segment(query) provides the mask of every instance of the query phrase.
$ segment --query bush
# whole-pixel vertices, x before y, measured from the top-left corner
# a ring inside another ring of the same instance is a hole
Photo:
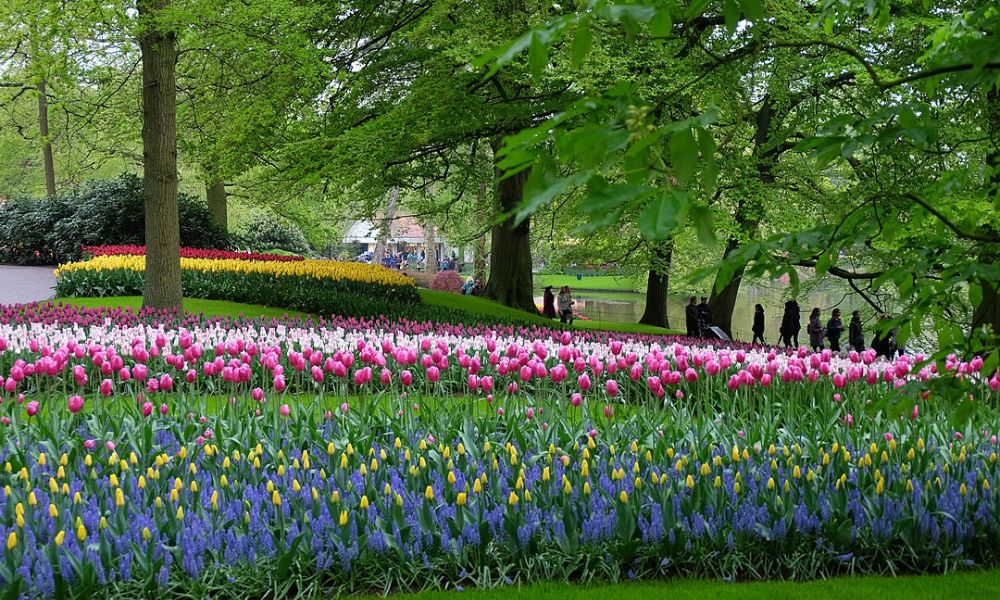
[[[125,175],[115,180],[94,182],[85,187],[54,198],[40,200],[27,198],[10,200],[0,205],[0,261],[21,264],[52,264],[80,259],[82,245],[143,245],[145,241],[145,217],[142,179],[134,175]],[[227,234],[213,221],[206,203],[197,198],[180,193],[179,199],[181,245],[195,248],[224,248],[228,246]]]
[[[434,275],[430,285],[431,289],[455,293],[461,293],[464,281],[461,276],[455,270],[443,270]]]
[[[298,254],[306,254],[310,253],[310,247],[305,235],[299,227],[275,216],[259,214],[245,227],[239,232],[233,235],[232,244],[238,249],[256,252],[270,252],[276,250],[282,250]]]

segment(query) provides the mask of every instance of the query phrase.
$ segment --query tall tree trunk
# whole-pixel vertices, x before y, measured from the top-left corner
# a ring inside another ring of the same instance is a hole
[[[479,281],[485,281],[487,264],[486,256],[487,252],[487,238],[484,230],[474,241],[473,274],[474,278]],[[476,211],[477,221],[480,227],[487,222],[488,216],[488,212],[486,208],[487,200],[487,188],[486,183],[481,181],[476,201]]]
[[[437,272],[436,234],[434,224],[429,222],[424,226],[425,242],[425,257],[426,267],[425,271],[427,275],[432,276]]]
[[[180,309],[182,300],[178,196],[175,71],[177,56],[176,33],[162,30],[156,19],[159,13],[170,4],[170,0],[140,0],[137,5],[140,17],[144,18],[146,27],[140,38],[140,44],[143,70],[143,125],[142,129],[143,149],[146,250],[146,265],[144,283],[143,306],[160,309],[172,308]]]
[[[228,232],[228,225],[227,194],[225,184],[222,180],[214,180],[206,186],[206,196],[208,205],[214,221],[224,230]]]
[[[52,145],[49,131],[46,80],[42,79],[38,84],[38,116],[40,136],[43,142],[43,165],[47,196],[52,197],[56,195],[56,186]]]
[[[533,280],[530,243],[530,222],[527,218],[519,225],[515,225],[513,217],[509,217],[501,223],[494,226],[492,232],[490,277],[485,288],[484,295],[505,305],[518,309],[537,314],[538,310],[533,298]],[[501,179],[502,173],[498,168],[496,172],[499,207],[502,214],[509,214],[519,205],[523,198],[523,192],[528,173],[528,169],[515,175]]]
[[[373,255],[375,261],[381,260],[385,253],[388,240],[391,236],[391,228],[392,222],[395,217],[399,194],[399,187],[393,187],[390,191],[389,199],[384,218],[377,233],[376,244]]]
[[[672,239],[654,244],[651,249],[652,254],[647,282],[645,310],[638,323],[669,328],[669,320],[667,311],[669,284],[669,273],[674,243]]]
[[[714,285],[710,297],[710,304],[712,315],[713,325],[717,326],[733,339],[732,328],[732,319],[742,281],[742,275],[746,266],[741,266],[733,272],[728,282],[719,291]],[[738,238],[731,237],[728,241],[724,255],[724,260],[740,248]],[[717,275],[716,284],[719,280]]]

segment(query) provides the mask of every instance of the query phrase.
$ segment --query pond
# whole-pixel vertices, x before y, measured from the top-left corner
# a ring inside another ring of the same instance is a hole
[[[734,312],[732,326],[735,340],[751,341],[754,305],[758,303],[763,305],[765,312],[765,338],[768,343],[777,343],[779,336],[779,328],[785,302],[789,296],[789,287],[777,283],[773,285],[755,285],[744,283],[741,287],[738,301]],[[617,322],[637,322],[645,310],[645,294],[636,292],[574,290],[575,312],[590,320]],[[814,307],[822,308],[824,325],[833,308],[841,308],[846,326],[851,310],[866,308],[859,298],[827,285],[809,293],[802,292],[798,299],[801,308],[803,329],[799,337],[800,343],[805,343],[805,326],[808,320],[808,313]],[[684,309],[688,296],[671,295],[668,300],[668,320],[673,329],[684,329]],[[536,299],[537,305],[542,306],[542,298],[540,294]]]

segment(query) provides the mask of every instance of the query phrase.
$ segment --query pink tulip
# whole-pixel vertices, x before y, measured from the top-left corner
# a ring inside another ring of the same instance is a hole
[[[606,381],[605,388],[608,395],[613,397],[619,395],[619,388],[618,384],[616,380],[611,379]]]
[[[153,410],[153,403],[146,401],[142,406],[142,413],[143,417],[148,417],[152,414]]]
[[[282,404],[279,409],[280,414],[284,417],[288,417],[289,416],[291,411],[289,405],[287,404]]]
[[[169,409],[167,404],[166,403],[162,403],[159,408],[159,411],[161,415],[166,416],[168,412]]]
[[[919,416],[919,405],[914,405],[912,410],[911,412],[910,419],[913,421],[917,420]]]
[[[74,414],[79,413],[83,409],[84,405],[84,398],[78,395],[74,395],[69,398],[68,403],[68,408],[70,412]]]
[[[427,369],[427,377],[430,382],[435,383],[440,380],[440,370],[436,366],[432,366]]]
[[[610,405],[605,405],[604,410],[604,416],[609,419],[613,417],[613,407]]]
[[[591,381],[588,374],[584,373],[578,377],[578,384],[581,390],[585,392],[591,388]]]
[[[572,393],[570,402],[573,407],[579,407],[582,402],[582,395],[579,393]]]
[[[854,418],[852,414],[848,413],[844,418],[844,422],[847,427],[853,427],[854,423]]]
[[[85,440],[83,445],[86,450],[91,451],[96,448],[96,441],[93,439],[89,439]]]
[[[29,401],[26,406],[26,412],[29,417],[35,416],[39,410],[39,403],[36,401]]]
[[[341,413],[346,414],[349,410],[349,405],[346,401],[340,405],[340,409]]]

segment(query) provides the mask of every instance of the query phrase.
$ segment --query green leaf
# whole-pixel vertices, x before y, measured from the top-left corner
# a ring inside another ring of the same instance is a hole
[[[734,32],[739,21],[740,14],[740,7],[737,0],[724,0],[723,5],[723,13],[726,26],[728,31],[730,32]]]
[[[689,212],[691,221],[696,229],[699,240],[706,245],[715,245],[717,241],[714,229],[711,212],[707,207],[694,204],[690,206]]]
[[[589,182],[587,195],[580,205],[580,209],[587,214],[604,214],[638,198],[652,190],[650,186],[642,184],[627,183],[610,186],[602,177],[595,177]]]
[[[650,22],[650,32],[652,36],[659,38],[665,38],[671,36],[673,23],[669,11],[664,8],[659,8]]]
[[[669,145],[671,161],[674,170],[674,174],[679,182],[685,183],[690,180],[694,173],[697,162],[697,157],[698,149],[693,135],[690,129],[683,129],[675,134],[672,138]]]
[[[640,214],[638,224],[641,233],[649,240],[656,241],[668,239],[677,227],[686,212],[689,205],[689,196],[685,191],[671,189],[652,200]]]
[[[574,67],[581,67],[592,46],[593,36],[590,27],[589,19],[581,19],[572,43],[571,58]]]
[[[548,179],[542,169],[535,169],[529,176],[525,186],[524,197],[515,214],[515,225],[522,223],[538,210],[552,202],[555,198],[571,190],[584,184],[592,175],[592,171],[583,171],[565,178]]]
[[[529,68],[533,78],[536,82],[539,81],[547,66],[548,60],[548,46],[543,41],[538,31],[532,33],[529,51]]]

